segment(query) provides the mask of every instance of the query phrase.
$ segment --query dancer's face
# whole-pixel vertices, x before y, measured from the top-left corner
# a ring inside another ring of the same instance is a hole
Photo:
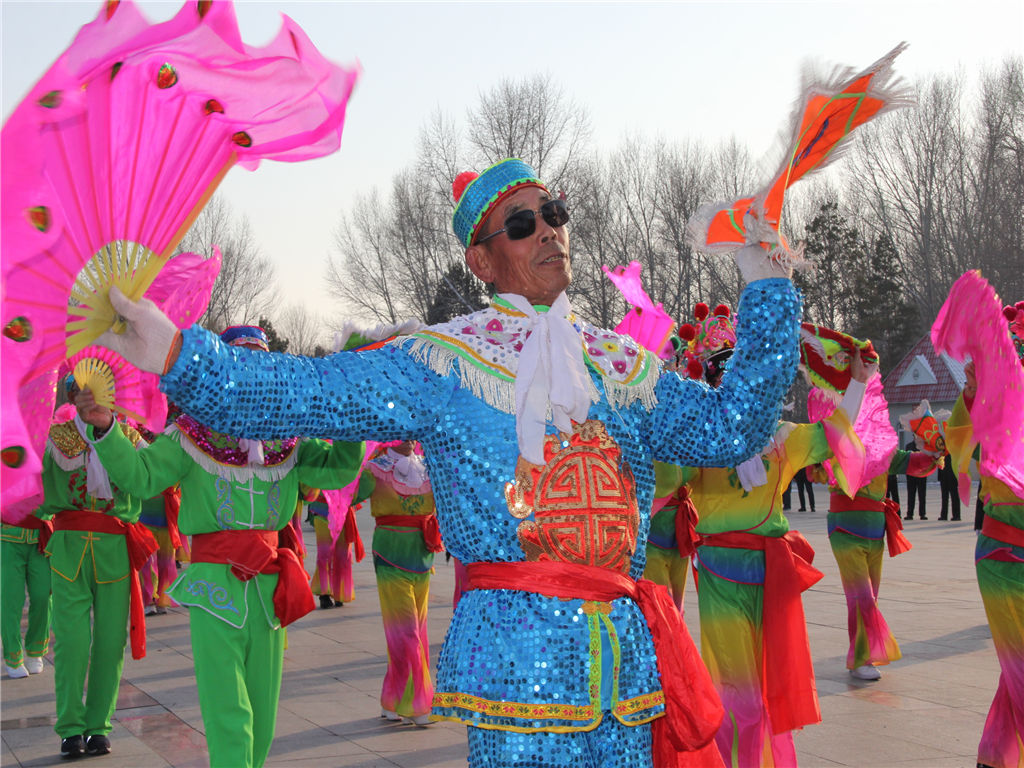
[[[470,246],[466,253],[467,264],[476,276],[485,282],[493,283],[498,293],[512,293],[524,296],[531,304],[550,305],[568,287],[572,276],[567,225],[553,227],[536,213],[536,230],[530,235],[519,240],[510,240],[506,233],[499,234],[482,244]],[[531,210],[537,212],[543,204],[551,199],[550,193],[535,187],[528,187],[511,194],[491,211],[483,223],[483,231],[489,233],[501,229],[507,217],[519,210]]]

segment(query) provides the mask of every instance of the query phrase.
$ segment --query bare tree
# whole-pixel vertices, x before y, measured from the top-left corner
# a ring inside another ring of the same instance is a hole
[[[235,217],[225,199],[217,194],[205,207],[179,245],[178,252],[196,252],[211,257],[215,245],[221,250],[222,262],[220,273],[214,285],[208,309],[200,321],[203,326],[218,332],[229,325],[254,321],[275,305],[278,293],[273,279],[274,267],[270,259],[263,256],[247,219]]]
[[[277,326],[281,335],[289,340],[289,352],[301,355],[313,355],[318,347],[325,347],[329,341],[323,323],[317,314],[298,304],[292,304],[278,318]]]
[[[388,245],[389,236],[386,212],[382,210],[380,196],[374,189],[369,195],[357,197],[351,216],[343,215],[335,233],[335,246],[338,254],[329,256],[327,274],[327,281],[332,293],[360,313],[390,323],[397,322],[401,310],[396,293],[401,276]]]
[[[877,229],[891,237],[900,254],[901,264],[908,279],[906,289],[925,317],[934,317],[952,281],[969,266],[967,257],[956,252],[950,230],[957,217],[955,211],[964,203],[953,194],[965,163],[961,112],[962,82],[955,78],[934,76],[918,86],[918,108],[894,112],[865,132],[856,146],[856,162],[851,164],[848,186],[855,200]]]
[[[573,175],[582,159],[590,133],[589,118],[585,110],[568,97],[549,73],[515,81],[507,79],[491,90],[481,95],[479,105],[467,114],[467,139],[472,150],[471,157],[481,168],[509,157],[519,157],[529,164],[554,189],[569,189]]]

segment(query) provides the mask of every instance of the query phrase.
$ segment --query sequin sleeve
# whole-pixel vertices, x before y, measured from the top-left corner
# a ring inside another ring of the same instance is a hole
[[[744,290],[739,303],[736,347],[720,386],[716,389],[672,373],[662,374],[657,389],[658,405],[645,426],[645,437],[656,460],[688,466],[736,466],[764,447],[773,435],[780,416],[783,400],[793,380],[798,362],[798,334],[802,300],[790,280],[774,278],[753,282]]]
[[[413,361],[407,353],[392,345],[368,352],[343,352],[321,359],[278,353],[267,353],[229,346],[197,325],[184,331],[182,348],[174,367],[161,381],[161,389],[187,413],[214,430],[251,439],[287,438],[295,435],[330,438],[356,442],[366,439],[420,439],[436,422],[454,394],[456,378],[441,377]]]

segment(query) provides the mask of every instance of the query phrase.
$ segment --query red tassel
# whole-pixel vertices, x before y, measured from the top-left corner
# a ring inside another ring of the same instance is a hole
[[[702,302],[700,302],[695,305],[694,312],[694,316],[696,320],[701,321],[705,320],[708,316],[710,312],[708,305]]]
[[[720,304],[716,306],[714,311],[714,315],[720,317],[724,317],[728,318],[731,314],[731,310],[726,304]]]
[[[690,378],[700,380],[703,375],[703,367],[699,360],[695,359],[690,359],[687,364],[687,373]]]

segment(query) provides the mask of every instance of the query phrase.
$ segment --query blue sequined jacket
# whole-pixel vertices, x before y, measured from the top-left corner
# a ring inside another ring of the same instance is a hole
[[[771,437],[796,368],[800,300],[790,280],[766,279],[748,285],[738,306],[737,347],[719,389],[659,371],[658,363],[630,340],[578,323],[595,391],[588,417],[590,444],[570,446],[563,436],[548,436],[554,450],[566,449],[560,494],[593,499],[573,502],[585,511],[540,515],[541,485],[533,502],[537,510],[516,508],[507,490],[516,479],[518,454],[513,400],[508,404],[517,347],[516,312],[496,301],[489,309],[369,352],[344,352],[322,359],[254,352],[226,345],[198,327],[184,332],[181,354],[161,384],[170,399],[203,423],[226,433],[262,439],[298,435],[351,440],[415,439],[423,443],[443,538],[449,551],[464,563],[541,560],[544,545],[559,550],[552,556],[596,564],[622,553],[621,570],[638,579],[643,574],[654,479],[653,459],[686,466],[735,466],[763,447]],[[475,590],[461,598],[440,656],[433,714],[473,725],[514,730],[588,730],[608,712],[626,724],[647,723],[665,710],[650,633],[636,604],[625,597],[604,605],[509,590]],[[608,456],[617,461],[617,474],[607,473]]]

